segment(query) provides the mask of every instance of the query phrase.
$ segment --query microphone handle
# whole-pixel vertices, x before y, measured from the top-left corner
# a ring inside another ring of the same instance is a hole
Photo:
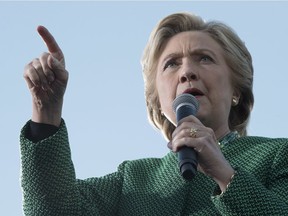
[[[198,158],[194,149],[186,146],[185,146],[181,148],[178,153],[178,162],[181,174],[185,180],[192,180],[195,175],[196,175],[198,162],[196,158]]]
[[[197,159],[197,155],[196,151],[192,148],[185,146],[179,150],[178,155],[178,162],[181,174],[185,180],[192,180],[192,178],[196,175],[198,162]],[[190,115],[195,115],[196,111],[194,107],[189,104],[186,104],[181,106],[177,109],[176,114],[177,121],[178,123],[181,119]]]

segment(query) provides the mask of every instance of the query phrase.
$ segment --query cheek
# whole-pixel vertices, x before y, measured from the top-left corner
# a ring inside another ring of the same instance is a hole
[[[171,105],[172,101],[175,97],[176,86],[173,79],[167,77],[163,77],[163,76],[161,77],[157,77],[156,84],[156,88],[159,98],[160,103],[162,108],[166,107]]]
[[[176,96],[176,89],[177,85],[175,85],[171,80],[171,82],[162,79],[161,82],[157,82],[156,85],[156,90],[158,91],[158,95],[160,104],[162,111],[165,115],[168,120],[173,123],[175,122],[175,115],[173,111],[172,106],[173,101]]]
[[[229,113],[231,106],[232,99],[233,93],[232,87],[229,81],[227,79],[226,82],[220,82],[220,84],[216,87],[214,89],[212,99],[212,104],[213,102],[216,107],[220,107],[218,109],[222,110],[222,112]]]
[[[170,94],[169,90],[166,85],[163,85],[163,83],[159,83],[159,85],[157,85],[157,88],[159,100],[162,110],[164,111],[168,105],[170,100],[169,100],[171,92]]]

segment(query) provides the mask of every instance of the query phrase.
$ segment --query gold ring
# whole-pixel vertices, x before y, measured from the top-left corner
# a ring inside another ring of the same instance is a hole
[[[190,137],[195,138],[196,138],[197,129],[191,128],[190,131]]]

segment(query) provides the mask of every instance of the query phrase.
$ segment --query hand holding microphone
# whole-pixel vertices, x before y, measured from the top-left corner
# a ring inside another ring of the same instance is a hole
[[[178,156],[180,172],[184,179],[188,180],[192,180],[197,171],[197,167],[201,172],[215,180],[221,189],[225,190],[225,187],[234,171],[229,162],[225,158],[218,144],[218,142],[214,132],[212,129],[201,124],[200,120],[194,117],[186,122],[181,121],[183,118],[193,115],[193,116],[197,113],[199,106],[198,100],[190,94],[185,93],[177,96],[173,103],[173,109],[176,114],[177,125],[180,120],[182,124],[177,126],[173,134],[174,134],[173,142],[176,141],[175,146],[179,148]],[[193,128],[186,128],[193,124],[197,123],[197,138]],[[189,132],[189,138],[193,138],[193,141],[189,143],[185,137]],[[176,135],[176,140],[174,140]]]

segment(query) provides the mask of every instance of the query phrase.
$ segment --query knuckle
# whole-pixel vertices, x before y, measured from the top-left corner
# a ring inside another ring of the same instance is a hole
[[[30,63],[26,65],[25,64],[23,75],[24,77],[27,76],[28,72],[29,71],[31,67],[31,63]]]
[[[39,58],[36,58],[32,60],[31,66],[35,68],[36,69],[37,69],[41,68],[41,64]]]
[[[40,56],[40,58],[39,58],[43,65],[44,64],[46,63],[44,62],[47,62],[48,57],[50,54],[46,52],[43,52]]]
[[[189,124],[190,126],[190,122],[185,121],[181,124],[182,126],[188,128],[186,127],[190,127]]]
[[[30,74],[34,73],[32,72],[35,71],[33,65],[32,67],[31,63],[27,64],[24,68],[24,72],[23,75],[24,77],[28,77],[32,75]]]
[[[209,128],[207,128],[207,130],[209,134],[213,134],[214,133],[213,129]]]
[[[40,59],[39,58],[35,58],[32,60],[32,64],[37,63],[39,63]]]
[[[189,138],[191,137],[183,137],[182,141],[183,139],[183,144],[184,142],[187,146],[189,144],[191,139]]]
[[[47,52],[43,52],[41,55],[41,57],[49,56],[51,54]]]
[[[187,129],[183,129],[179,131],[179,135],[184,136],[186,135],[187,131]]]
[[[214,137],[214,133],[213,129],[209,128],[207,128],[207,137],[212,138]]]

